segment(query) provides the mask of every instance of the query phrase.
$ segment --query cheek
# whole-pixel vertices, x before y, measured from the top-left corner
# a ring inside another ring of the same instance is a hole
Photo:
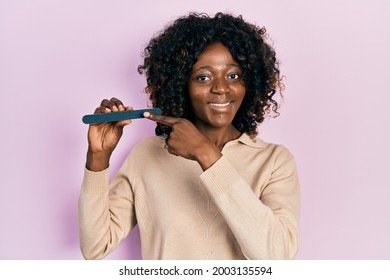
[[[189,87],[189,95],[190,101],[193,107],[197,105],[198,104],[203,104],[207,96],[206,92],[205,94],[205,89],[204,89],[197,87]]]
[[[236,87],[236,100],[241,104],[245,97],[246,93],[246,87],[244,85],[240,85],[242,86]]]
[[[192,108],[194,115],[200,118],[202,118],[206,117],[209,113],[207,109],[207,107],[204,103],[203,100],[198,99],[194,99],[192,103]]]
[[[190,95],[190,103],[192,114],[197,117],[199,117],[199,115],[203,115],[203,113],[202,113],[204,109],[203,107],[204,107],[201,100],[197,95]]]

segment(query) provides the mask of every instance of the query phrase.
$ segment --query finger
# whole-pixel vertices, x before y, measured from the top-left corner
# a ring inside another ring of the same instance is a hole
[[[128,125],[132,123],[132,120],[129,119],[127,120],[118,121],[116,124],[116,126],[120,127],[124,128],[123,127]],[[130,111],[133,110],[133,107],[131,106],[126,106],[128,107],[124,107],[125,112],[126,111]],[[122,106],[124,105],[120,105],[120,107]]]
[[[107,108],[109,107],[102,106],[100,106],[96,108],[94,112],[94,114],[106,113],[111,112],[111,109]]]
[[[113,112],[117,112],[120,111],[119,106],[121,105],[123,111],[124,109],[124,107],[122,103],[119,99],[115,98],[111,98],[110,100],[106,99],[102,100],[101,105],[102,106],[104,106],[108,108]]]
[[[125,120],[121,121],[118,121],[116,124],[116,126],[121,127],[123,127],[132,123],[132,120]],[[131,106],[127,106],[125,109],[125,111],[129,111],[133,110],[133,107]],[[119,106],[124,106],[122,105],[121,105]]]
[[[123,121],[118,121],[115,125],[119,127],[123,127],[128,125],[131,124],[132,120],[121,120]]]
[[[111,112],[116,112],[118,111],[118,107],[115,104],[115,103],[110,100],[106,99],[102,100],[100,107],[101,106],[105,107],[109,109],[110,109]]]
[[[180,119],[163,115],[159,115],[153,114],[149,112],[144,112],[144,117],[150,119],[159,123],[167,125],[172,126],[180,122]]]
[[[164,147],[169,153],[173,155],[178,156],[178,154],[168,145],[170,144],[166,144]]]
[[[100,106],[95,109],[94,114],[102,114],[111,112],[112,111],[108,108],[104,106]],[[93,126],[98,126],[102,124],[100,123],[92,123],[91,122],[90,127]]]
[[[114,103],[114,109],[115,107],[118,108],[118,111],[125,111],[125,107],[122,102],[122,101],[114,97],[113,97],[109,100]]]
[[[176,152],[170,151],[168,148],[168,152],[173,155],[178,156],[178,154],[174,153]]]

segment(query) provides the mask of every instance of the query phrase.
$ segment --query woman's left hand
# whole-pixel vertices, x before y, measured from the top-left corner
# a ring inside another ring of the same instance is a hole
[[[166,142],[166,147],[169,153],[188,159],[197,161],[201,166],[203,170],[205,170],[212,166],[222,155],[218,148],[199,131],[192,122],[186,119],[170,117],[162,115],[156,115],[145,111],[144,117],[162,124],[168,125],[172,127],[172,130]]]

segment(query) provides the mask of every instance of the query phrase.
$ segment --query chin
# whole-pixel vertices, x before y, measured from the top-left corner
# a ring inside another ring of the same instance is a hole
[[[231,126],[232,124],[233,119],[229,118],[222,118],[216,119],[212,118],[214,119],[209,119],[208,124],[213,127],[218,128],[222,128]]]

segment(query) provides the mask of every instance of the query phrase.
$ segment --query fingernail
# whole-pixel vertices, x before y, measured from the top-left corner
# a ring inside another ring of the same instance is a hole
[[[143,115],[145,118],[149,118],[151,114],[149,113],[151,112],[144,112]]]

